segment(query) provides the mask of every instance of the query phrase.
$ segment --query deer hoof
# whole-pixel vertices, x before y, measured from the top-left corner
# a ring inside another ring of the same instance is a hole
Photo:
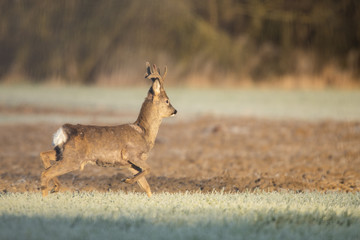
[[[48,195],[48,191],[46,190],[42,190],[42,197],[46,197]]]

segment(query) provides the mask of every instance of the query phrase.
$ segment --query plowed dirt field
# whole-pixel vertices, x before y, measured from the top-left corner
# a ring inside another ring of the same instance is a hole
[[[271,120],[258,118],[236,117],[220,117],[209,115],[194,118],[188,121],[167,121],[161,126],[155,146],[151,153],[148,162],[151,167],[151,173],[147,178],[153,192],[179,192],[192,191],[209,192],[213,191],[238,192],[259,189],[269,191],[278,191],[291,190],[296,192],[309,191],[337,191],[352,192],[360,190],[360,121],[333,121]],[[39,156],[39,152],[51,149],[52,135],[60,126],[47,123],[17,124],[0,124],[0,192],[40,192],[40,177],[43,167]],[[83,171],[77,171],[61,176],[60,180],[63,184],[62,191],[141,191],[137,184],[129,185],[120,181],[131,174],[125,170],[87,166]],[[27,109],[1,109],[5,111],[18,111],[27,115]]]

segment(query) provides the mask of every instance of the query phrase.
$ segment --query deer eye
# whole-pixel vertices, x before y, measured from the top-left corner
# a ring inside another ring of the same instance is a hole
[[[165,102],[167,103],[165,104],[169,104],[169,100],[167,98]]]

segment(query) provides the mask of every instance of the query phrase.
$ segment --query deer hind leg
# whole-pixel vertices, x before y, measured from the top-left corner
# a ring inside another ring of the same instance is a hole
[[[50,168],[52,166],[50,162],[51,161],[56,161],[56,151],[54,150],[48,150],[50,151],[42,152],[40,153],[41,161],[42,159],[45,170]],[[53,180],[55,186],[54,187],[51,191],[52,192],[58,192],[60,189],[60,182],[57,177],[55,177],[51,180]]]
[[[152,193],[149,185],[145,177],[143,176],[144,177],[140,177],[137,181],[138,185],[145,191],[148,197],[151,197],[152,195]],[[140,172],[137,169],[133,168],[129,168],[130,171],[135,175],[136,175]]]
[[[70,163],[64,159],[60,162],[58,162],[53,165],[49,168],[44,171],[41,175],[41,184],[42,196],[44,197],[48,195],[48,185],[50,180],[54,180],[58,176],[62,175],[80,168],[81,167]]]

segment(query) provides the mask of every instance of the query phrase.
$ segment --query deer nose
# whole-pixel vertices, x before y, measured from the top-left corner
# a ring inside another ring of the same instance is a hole
[[[175,116],[177,114],[177,110],[175,109],[171,116]]]

